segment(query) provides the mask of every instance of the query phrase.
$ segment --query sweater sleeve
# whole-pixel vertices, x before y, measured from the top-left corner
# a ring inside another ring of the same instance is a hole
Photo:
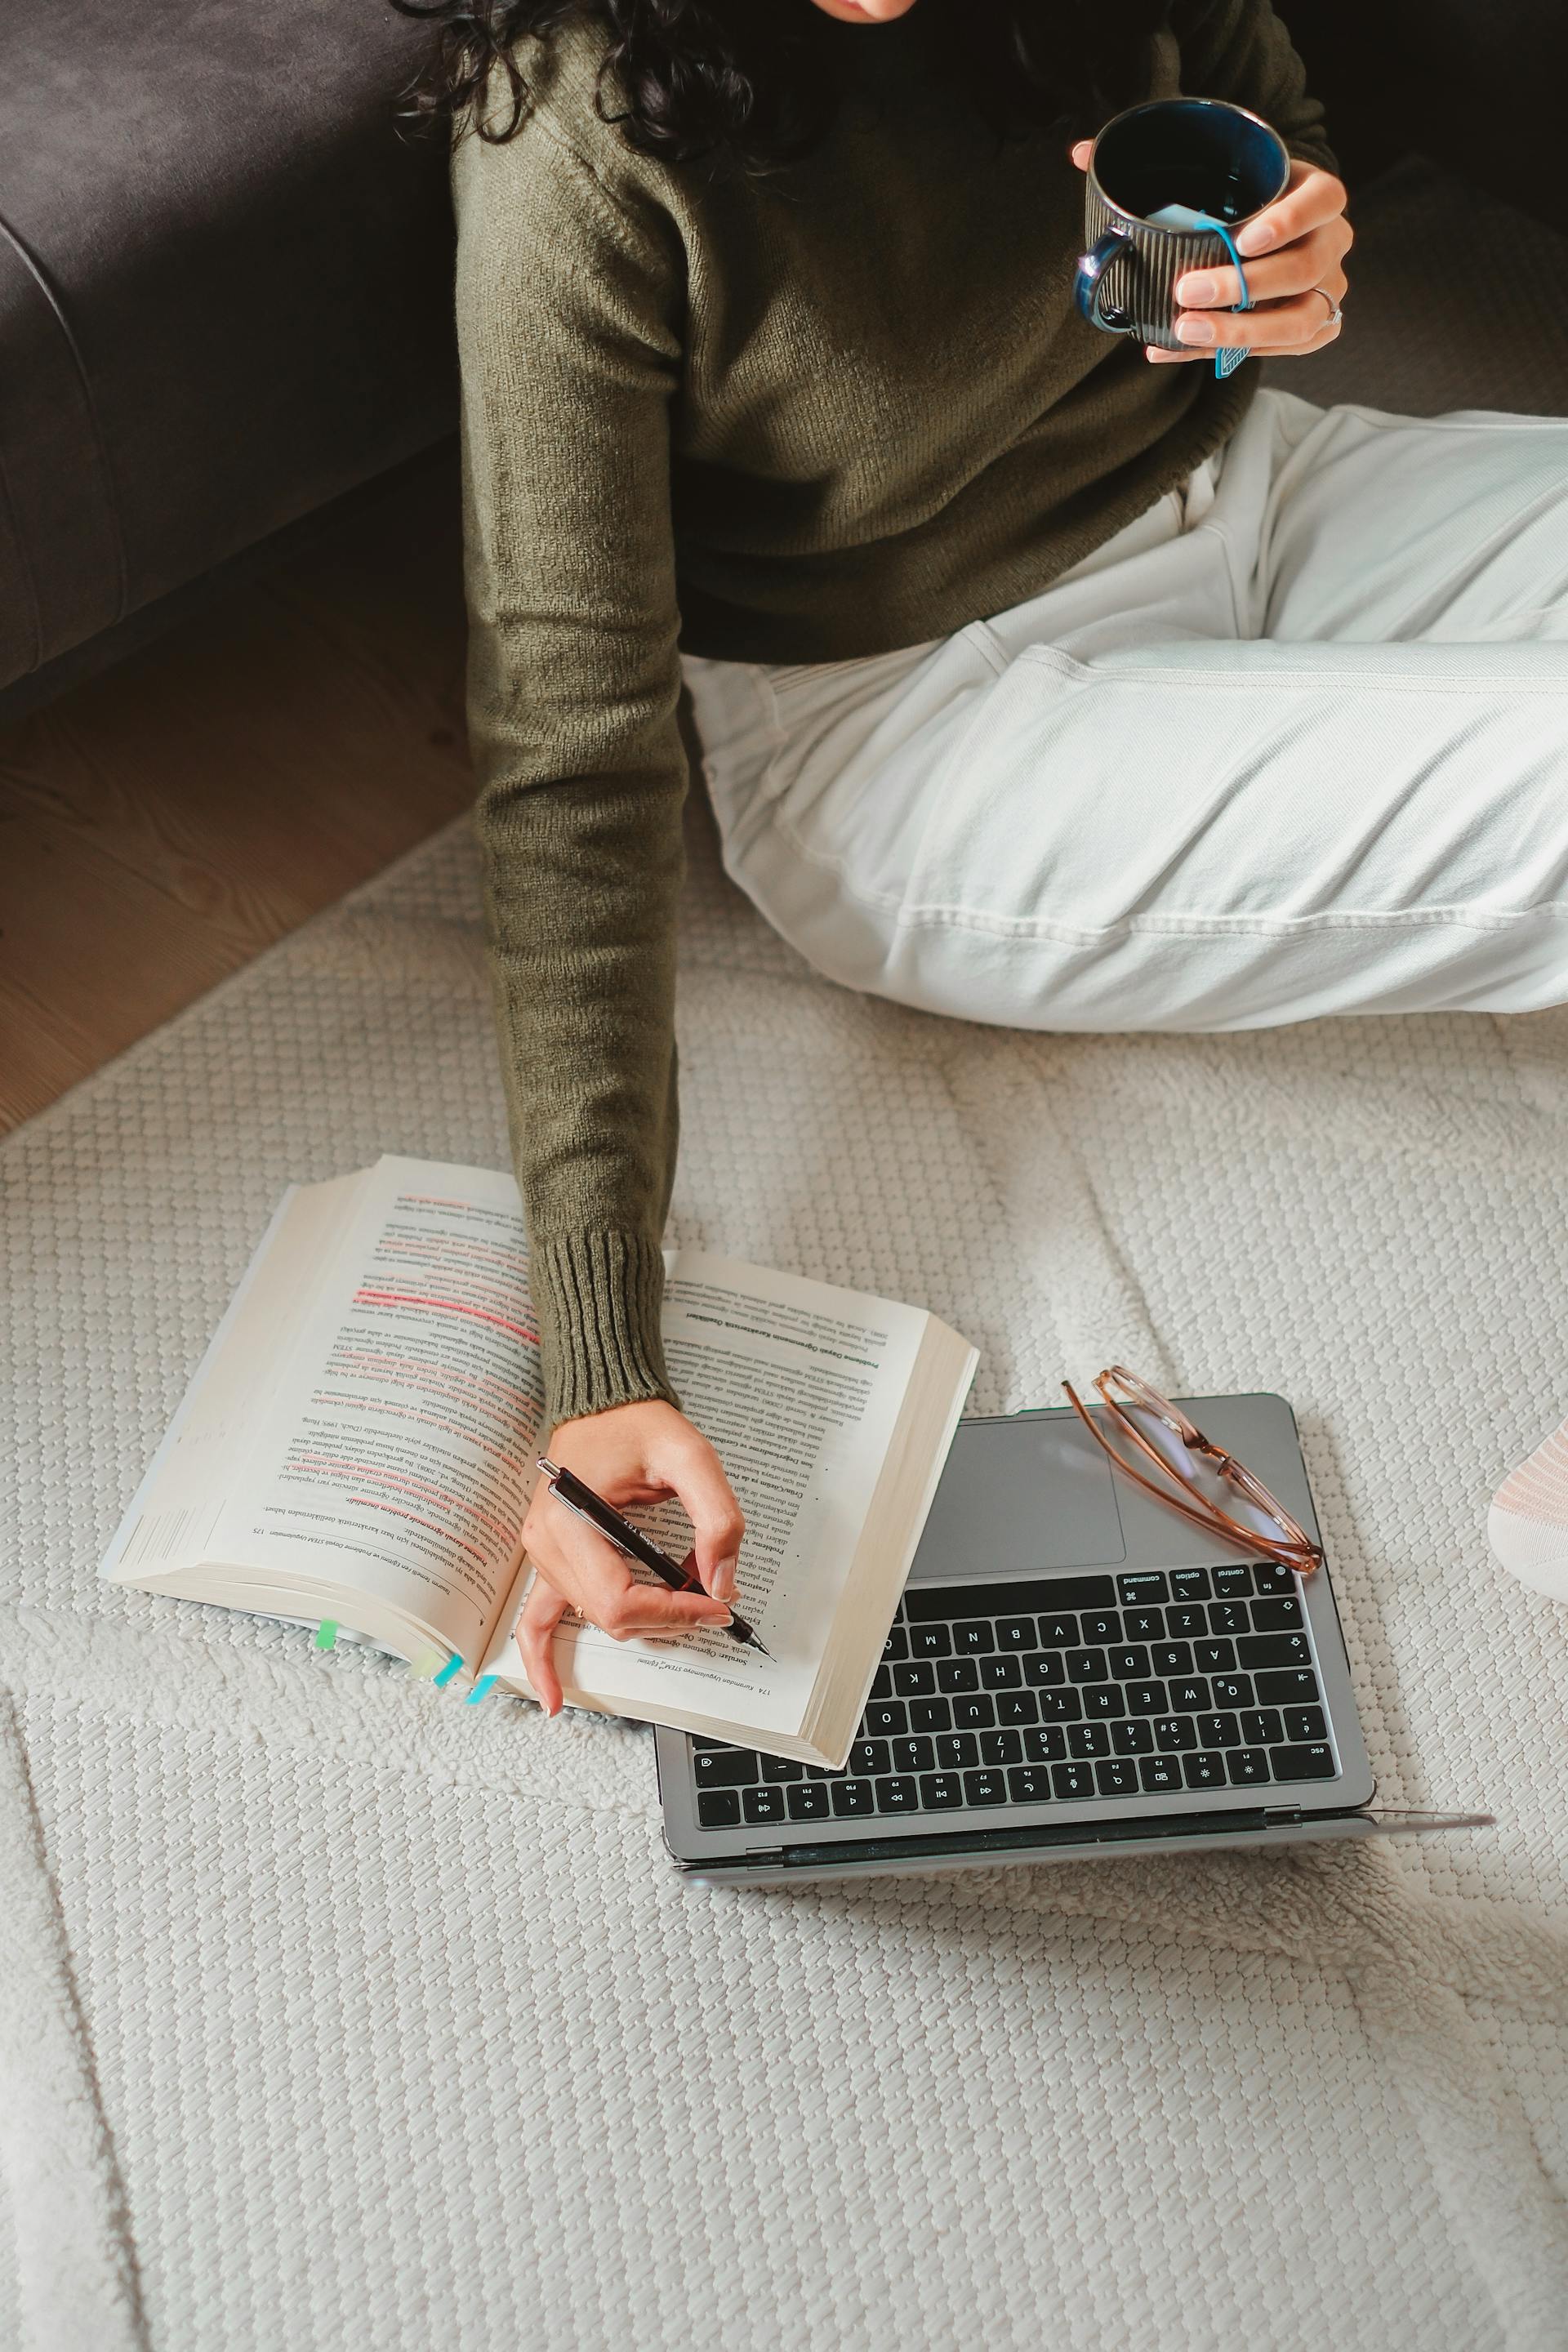
[[[502,145],[463,135],[454,150],[467,583],[470,625],[468,707],[490,961],[514,1163],[525,1207],[549,1412],[557,1421],[637,1399],[671,1396],[660,1340],[661,1240],[676,1154],[675,945],[686,762],[677,729],[679,621],[669,492],[669,411],[680,365],[681,257],[654,212],[637,221],[542,118]]]
[[[1293,156],[1332,172],[1337,165],[1324,133],[1322,107],[1307,93],[1305,69],[1269,0],[1175,0],[1171,20],[1180,48],[1183,89],[1191,95],[1227,100],[1259,114],[1277,130]]]

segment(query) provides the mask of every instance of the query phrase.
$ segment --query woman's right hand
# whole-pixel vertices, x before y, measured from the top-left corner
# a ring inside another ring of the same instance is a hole
[[[665,1634],[728,1624],[744,1520],[714,1448],[674,1406],[658,1400],[628,1403],[558,1424],[550,1437],[549,1454],[616,1507],[678,1497],[692,1524],[695,1538],[691,1560],[704,1590],[676,1593],[661,1585],[638,1582],[616,1548],[560,1502],[542,1477],[521,1529],[526,1551],[537,1572],[516,1629],[519,1646],[530,1683],[548,1716],[560,1711],[563,1697],[551,1653],[553,1633],[569,1606],[617,1640],[641,1633]]]

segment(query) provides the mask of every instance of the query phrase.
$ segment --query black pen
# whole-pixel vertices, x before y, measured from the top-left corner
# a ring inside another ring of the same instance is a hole
[[[537,1467],[546,1475],[555,1498],[594,1528],[626,1556],[646,1567],[674,1591],[704,1590],[697,1575],[672,1560],[650,1538],[569,1470],[540,1456]],[[732,1611],[729,1625],[717,1629],[771,1660],[771,1655],[747,1621]]]

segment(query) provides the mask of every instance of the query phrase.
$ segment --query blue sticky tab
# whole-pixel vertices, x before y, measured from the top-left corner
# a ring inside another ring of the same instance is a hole
[[[314,1645],[318,1651],[326,1652],[333,1650],[338,1633],[337,1621],[322,1621],[317,1630]]]
[[[433,1679],[436,1687],[442,1688],[448,1685],[462,1669],[463,1662],[461,1654],[455,1654]]]
[[[495,1675],[483,1676],[467,1696],[466,1704],[471,1706],[478,1704],[483,1699],[493,1686],[498,1678]]]

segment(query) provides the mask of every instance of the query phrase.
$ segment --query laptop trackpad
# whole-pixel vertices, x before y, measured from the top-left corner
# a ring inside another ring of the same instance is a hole
[[[1113,1565],[1127,1558],[1111,1473],[1100,1449],[1072,1412],[960,1423],[910,1572],[910,1580],[952,1580],[1061,1568]]]

